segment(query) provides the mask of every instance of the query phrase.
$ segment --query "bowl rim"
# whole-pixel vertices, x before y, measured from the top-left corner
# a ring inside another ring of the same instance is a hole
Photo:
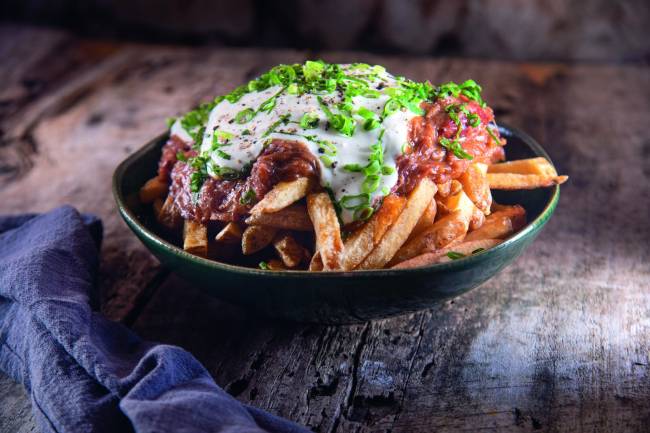
[[[165,139],[169,132],[164,132],[124,159],[115,169],[112,179],[112,192],[120,213],[129,226],[152,243],[183,260],[188,260],[198,265],[232,273],[244,275],[253,275],[271,278],[305,278],[318,277],[329,278],[352,277],[377,277],[386,276],[428,274],[439,271],[446,271],[468,267],[479,262],[487,260],[499,251],[505,249],[530,235],[546,223],[553,213],[559,200],[560,192],[560,185],[552,186],[552,194],[543,209],[535,219],[529,222],[517,233],[496,246],[482,252],[459,259],[415,268],[397,269],[378,269],[343,271],[327,271],[285,270],[271,271],[235,265],[204,258],[187,253],[181,248],[164,239],[143,225],[127,205],[121,190],[121,184],[126,168],[153,148],[159,146],[161,140]],[[553,161],[539,143],[529,135],[518,129],[503,124],[499,124],[500,133],[506,137],[517,136],[539,156],[544,156],[553,166]]]

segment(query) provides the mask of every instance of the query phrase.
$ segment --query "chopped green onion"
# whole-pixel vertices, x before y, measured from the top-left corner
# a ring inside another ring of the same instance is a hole
[[[243,124],[248,122],[253,119],[256,113],[254,112],[256,111],[251,108],[246,108],[246,109],[239,111],[235,117],[235,121],[239,124]]]
[[[459,252],[450,251],[448,252],[447,252],[446,256],[453,260],[457,260],[465,257],[465,254],[463,254]]]

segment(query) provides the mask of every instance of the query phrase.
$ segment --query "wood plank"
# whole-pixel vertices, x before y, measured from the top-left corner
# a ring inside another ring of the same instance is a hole
[[[647,68],[630,66],[569,66],[447,59],[431,60],[376,56],[360,53],[321,53],[316,56],[335,61],[360,60],[383,64],[396,73],[437,82],[474,78],[485,87],[485,97],[502,121],[521,128],[540,140],[556,161],[559,171],[570,175],[558,211],[541,236],[519,260],[481,288],[431,310],[362,325],[330,327],[269,321],[211,298],[176,277],[166,275],[120,221],[110,196],[110,173],[119,160],[161,129],[164,118],[194,106],[200,99],[224,92],[275,63],[297,61],[304,55],[293,51],[179,49],[128,45],[110,49],[76,75],[64,73],[40,94],[24,99],[5,118],[5,136],[16,140],[31,136],[37,150],[29,155],[34,165],[0,189],[0,212],[44,210],[65,200],[103,217],[106,227],[100,279],[106,316],[131,323],[143,337],[183,346],[196,355],[227,390],[241,400],[305,424],[316,431],[415,432],[471,430],[512,431],[644,431],[650,418],[647,402],[650,397],[650,271],[648,267],[650,236],[645,221],[650,213],[650,149],[645,128],[650,114],[650,75]],[[0,410],[0,427],[8,425],[11,412]]]
[[[559,210],[540,238],[518,261],[481,288],[432,310],[355,327],[325,327],[283,324],[253,319],[246,311],[225,324],[213,322],[224,307],[218,304],[196,310],[209,301],[198,291],[187,299],[188,287],[176,282],[157,295],[135,324],[141,334],[183,345],[200,356],[218,381],[240,399],[298,421],[318,431],[367,431],[420,432],[488,429],[494,431],[575,431],[581,428],[598,431],[643,431],[650,412],[646,404],[650,391],[649,363],[650,293],[648,269],[648,232],[643,220],[648,213],[648,146],[644,139],[644,123],[649,113],[647,69],[632,67],[581,66],[569,69],[556,65],[533,66],[499,62],[447,60],[423,61],[359,55],[360,59],[385,64],[398,72],[439,81],[473,77],[484,84],[486,97],[504,122],[527,129],[542,142],[571,181],[564,188]],[[604,106],[611,113],[626,111],[613,122],[602,124],[601,113]],[[351,54],[324,53],[327,60],[349,60]],[[623,135],[626,146],[613,146]],[[216,327],[229,330],[214,336]],[[624,85],[637,82],[637,89]]]

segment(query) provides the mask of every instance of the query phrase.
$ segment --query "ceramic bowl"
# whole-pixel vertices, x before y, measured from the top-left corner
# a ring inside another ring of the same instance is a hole
[[[339,272],[267,271],[222,263],[190,255],[158,233],[149,207],[138,203],[137,192],[147,179],[155,176],[162,146],[166,140],[165,134],[148,143],[121,163],[115,171],[113,178],[113,191],[121,216],[136,235],[159,260],[173,271],[214,296],[273,317],[302,321],[334,324],[360,322],[428,308],[447,299],[461,295],[486,281],[515,259],[536,237],[552,215],[560,197],[560,186],[527,191],[494,191],[494,199],[501,204],[521,204],[527,211],[528,223],[523,229],[497,246],[484,252],[458,260],[415,269]],[[540,145],[529,136],[515,129],[500,126],[500,132],[508,141],[506,152],[509,160],[540,156],[550,159]]]

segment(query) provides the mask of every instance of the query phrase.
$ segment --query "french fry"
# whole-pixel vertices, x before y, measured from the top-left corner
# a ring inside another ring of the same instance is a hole
[[[478,207],[474,207],[470,220],[470,222],[468,230],[476,230],[480,228],[484,223],[486,218],[485,214]]]
[[[462,188],[478,209],[479,209],[487,216],[490,212],[490,207],[492,200],[490,188],[486,175],[488,168],[486,164],[480,163],[475,163],[469,165],[466,171],[459,177],[459,181],[462,185]]]
[[[268,269],[273,271],[286,270],[287,268],[281,260],[276,259],[272,259],[267,262]]]
[[[526,211],[522,206],[518,205],[502,205],[493,203],[491,217],[495,218],[501,216],[505,216],[509,218],[512,223],[513,231],[517,231],[523,227],[526,223]]]
[[[183,249],[187,252],[202,257],[207,257],[208,245],[207,226],[198,222],[187,219],[184,221],[183,234]]]
[[[412,232],[409,237],[409,239],[417,235],[425,230],[434,224],[437,212],[437,204],[435,198],[431,200],[431,201],[418,221]]]
[[[313,179],[305,177],[301,177],[289,182],[281,182],[276,185],[251,209],[250,213],[253,214],[278,212],[302,198],[313,188]]]
[[[307,250],[301,245],[288,233],[281,233],[273,241],[273,245],[279,257],[285,266],[289,268],[295,268],[307,257]]]
[[[169,187],[167,182],[163,179],[157,176],[150,179],[140,188],[139,193],[139,198],[142,203],[151,203],[158,198],[162,199],[167,194]]]
[[[258,213],[250,215],[245,222],[249,225],[260,225],[290,230],[303,231],[313,231],[313,226],[308,214],[305,206],[300,204],[293,204],[279,211],[272,213]]]
[[[487,179],[491,189],[506,190],[537,189],[535,188],[547,187],[564,183],[568,178],[568,176],[557,176],[553,177],[544,175],[505,173],[493,173],[487,172]]]
[[[406,203],[406,199],[392,194],[385,197],[380,207],[365,224],[349,236],[344,243],[344,251],[342,263],[342,269],[347,270],[353,269],[362,262],[379,242],[389,228],[395,221],[402,211]],[[431,200],[434,204],[434,215],[435,213],[435,201]]]
[[[183,221],[183,219],[179,211],[174,202],[173,198],[170,193],[170,195],[168,195],[159,211],[157,216],[157,220],[160,224],[169,229],[172,230],[180,228]]]
[[[449,194],[446,196],[454,195],[458,193],[462,190],[463,190],[463,185],[457,180],[455,179],[451,181]]]
[[[467,234],[464,240],[466,242],[487,239],[503,239],[512,234],[514,230],[511,218],[505,215],[493,214],[486,218],[485,223],[479,228]]]
[[[316,246],[323,262],[323,271],[340,269],[341,260],[344,246],[341,237],[340,228],[337,214],[327,192],[320,193],[314,193],[307,196],[307,208],[309,216],[312,222],[316,237]]]
[[[391,269],[406,269],[420,267],[453,260],[447,256],[447,253],[452,252],[466,255],[470,255],[477,250],[486,250],[495,246],[503,241],[496,239],[484,239],[470,242],[463,242],[456,245],[420,255],[394,265]]]
[[[251,225],[245,229],[242,235],[242,251],[244,255],[249,255],[261,250],[270,244],[275,236],[278,230],[277,228],[266,226]]]
[[[451,212],[438,220],[430,227],[404,244],[397,252],[392,259],[390,263],[395,264],[409,259],[418,255],[427,250],[431,251],[445,247],[465,235],[468,229],[473,212],[476,207],[463,191],[459,193],[441,200],[441,203]]]
[[[243,232],[242,228],[238,223],[234,222],[228,222],[223,228],[215,237],[215,241],[222,243],[235,244],[240,242],[242,238]]]
[[[443,183],[436,184],[437,190],[437,195],[440,197],[446,197],[450,195],[451,191],[452,182],[453,181],[449,180]]]
[[[557,177],[558,175],[554,167],[550,163],[549,161],[542,157],[518,160],[499,163],[490,165],[488,168],[488,173],[504,173],[523,174],[527,175],[530,174],[539,175],[547,177]]]
[[[403,210],[392,226],[386,232],[380,241],[373,250],[364,260],[357,269],[364,269],[383,268],[393,257],[407,239],[420,218],[435,195],[437,188],[433,182],[424,177],[410,194]]]
[[[309,267],[309,271],[322,271],[323,269],[323,263],[319,252],[317,250],[312,257],[310,261]]]

